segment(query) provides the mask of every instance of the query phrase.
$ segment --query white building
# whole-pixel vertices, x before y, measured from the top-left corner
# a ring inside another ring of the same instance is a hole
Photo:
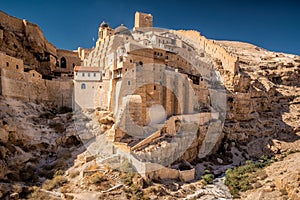
[[[82,109],[91,108],[95,108],[99,106],[99,100],[98,95],[96,91],[100,89],[100,83],[102,80],[102,74],[99,67],[88,67],[76,66],[74,69],[75,74],[74,75],[74,93],[75,109],[82,108]]]

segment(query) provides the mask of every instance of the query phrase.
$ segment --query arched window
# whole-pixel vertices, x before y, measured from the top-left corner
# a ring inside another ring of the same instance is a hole
[[[81,84],[81,89],[86,89],[86,84],[84,83]]]
[[[61,68],[66,68],[67,66],[66,60],[63,56],[61,59]]]

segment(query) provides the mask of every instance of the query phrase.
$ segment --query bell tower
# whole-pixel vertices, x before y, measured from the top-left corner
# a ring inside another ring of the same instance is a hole
[[[150,14],[138,12],[136,12],[135,15],[135,28],[154,27],[153,26],[153,16]]]

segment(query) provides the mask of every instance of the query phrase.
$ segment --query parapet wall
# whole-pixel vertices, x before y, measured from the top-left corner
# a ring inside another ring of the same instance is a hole
[[[5,27],[10,29],[10,30],[18,32],[22,32],[23,30],[23,22],[22,20],[15,17],[9,15],[1,11],[0,12],[1,26],[5,26]]]
[[[6,97],[16,98],[21,100],[30,102],[30,101],[50,103],[59,107],[63,106],[72,107],[72,100],[73,84],[72,80],[56,79],[58,80],[43,80],[41,74],[32,69],[30,72],[19,72],[8,70],[1,68],[1,77],[2,95]]]
[[[238,72],[239,68],[239,58],[227,52],[224,48],[217,44],[214,40],[210,40],[203,36],[197,31],[191,30],[186,31],[184,30],[179,30],[174,32],[178,34],[178,35],[186,37],[191,43],[195,42],[196,44],[200,44],[201,48],[203,48],[205,52],[209,54],[213,57],[219,59],[222,63],[223,68],[227,71],[231,72],[234,75]]]

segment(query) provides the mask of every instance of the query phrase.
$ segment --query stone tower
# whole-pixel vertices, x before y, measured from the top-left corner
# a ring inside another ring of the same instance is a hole
[[[98,46],[100,42],[104,40],[106,37],[111,36],[112,36],[114,32],[112,28],[107,25],[109,24],[107,24],[103,21],[100,26],[98,30],[98,39],[96,43],[96,46]]]
[[[152,27],[153,27],[153,16],[150,14],[143,13],[137,12],[135,14],[135,28]]]

